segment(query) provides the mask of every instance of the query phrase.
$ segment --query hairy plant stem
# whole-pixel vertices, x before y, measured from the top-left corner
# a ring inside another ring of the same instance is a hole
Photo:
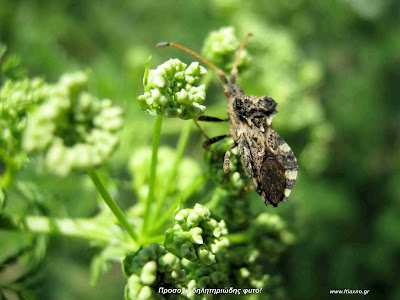
[[[150,171],[149,188],[148,195],[145,208],[144,220],[142,230],[144,236],[149,230],[148,224],[150,216],[150,209],[152,204],[154,200],[155,188],[156,177],[157,161],[158,152],[161,133],[161,128],[163,117],[161,116],[157,116],[155,122],[154,133],[153,138],[152,153]]]
[[[87,172],[92,181],[105,202],[118,220],[123,228],[124,228],[135,242],[139,241],[137,235],[132,226],[128,221],[120,208],[117,204],[112,198],[104,186],[94,169],[87,169]]]
[[[181,162],[188,143],[193,126],[191,122],[187,122],[185,127],[181,132],[179,140],[177,145],[177,149],[175,159],[173,163],[173,169],[169,177],[166,187],[163,191],[161,196],[158,200],[156,204],[156,209],[153,215],[152,222],[153,220],[151,227],[153,227],[155,221],[159,219],[161,210],[164,206],[169,193],[171,192],[171,189],[175,187],[174,181],[175,181],[177,176],[180,165]]]

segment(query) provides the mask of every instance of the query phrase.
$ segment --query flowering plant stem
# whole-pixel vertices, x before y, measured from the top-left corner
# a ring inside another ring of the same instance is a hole
[[[154,222],[159,219],[161,210],[164,206],[164,205],[169,193],[174,185],[174,182],[178,173],[179,167],[181,162],[189,140],[192,127],[192,122],[187,122],[185,127],[183,131],[181,131],[180,137],[178,142],[176,156],[173,165],[173,169],[168,180],[167,187],[163,192],[161,196],[157,201],[156,208],[155,212],[154,212],[152,220],[153,220],[152,225],[154,225]]]
[[[154,133],[153,138],[152,153],[150,171],[149,188],[147,202],[146,201],[144,220],[142,229],[142,233],[146,233],[148,230],[148,223],[149,221],[151,204],[152,204],[154,200],[155,186],[156,178],[157,158],[160,139],[161,133],[161,128],[163,117],[161,116],[157,116],[155,122]]]
[[[157,219],[156,219],[154,224],[152,228],[152,232],[155,232],[157,230],[161,229],[169,221],[173,220],[174,214],[173,216],[174,211],[182,205],[194,192],[199,190],[206,180],[206,176],[201,176],[189,187],[188,188],[181,197],[176,197],[171,205],[169,205],[164,214],[163,214]]]
[[[87,172],[95,186],[105,202],[108,206],[112,212],[119,221],[120,223],[128,233],[135,242],[137,242],[138,238],[136,233],[131,225],[126,218],[124,214],[120,208],[117,204],[112,198],[104,186],[94,169],[87,169]]]

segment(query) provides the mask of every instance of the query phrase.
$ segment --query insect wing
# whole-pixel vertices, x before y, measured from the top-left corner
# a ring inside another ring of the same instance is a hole
[[[298,166],[297,160],[293,152],[288,144],[275,132],[275,141],[277,148],[277,153],[276,158],[279,163],[282,167],[284,171],[285,183],[285,187],[283,191],[283,197],[281,201],[285,202],[289,196],[295,183],[297,178]]]
[[[242,165],[247,175],[251,181],[257,192],[263,198],[265,205],[271,205],[275,207],[281,202],[285,202],[289,196],[297,178],[297,171],[298,167],[297,160],[288,144],[278,135],[272,127],[269,127],[265,133],[258,130],[248,130],[242,133],[238,140],[238,148]]]

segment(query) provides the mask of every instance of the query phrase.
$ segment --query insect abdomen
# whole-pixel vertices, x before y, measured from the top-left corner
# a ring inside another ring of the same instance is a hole
[[[276,159],[276,157],[272,156],[264,159],[262,166],[260,170],[260,185],[261,189],[260,194],[263,198],[266,205],[270,204],[276,207],[279,202],[283,200],[284,192],[286,184],[285,176],[285,172],[282,166]]]

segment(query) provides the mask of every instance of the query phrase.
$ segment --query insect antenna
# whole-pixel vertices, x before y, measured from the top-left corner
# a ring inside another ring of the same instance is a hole
[[[224,86],[228,84],[228,81],[226,76],[224,72],[211,63],[206,60],[196,53],[182,46],[172,42],[161,42],[156,45],[156,47],[162,47],[169,46],[177,48],[186,52],[195,57],[214,70],[220,78]]]
[[[238,68],[237,67],[239,62],[240,56],[248,40],[252,35],[251,33],[247,33],[241,44],[237,54],[236,57],[233,68],[232,69],[230,75],[231,84],[234,84],[236,81],[238,72]]]

